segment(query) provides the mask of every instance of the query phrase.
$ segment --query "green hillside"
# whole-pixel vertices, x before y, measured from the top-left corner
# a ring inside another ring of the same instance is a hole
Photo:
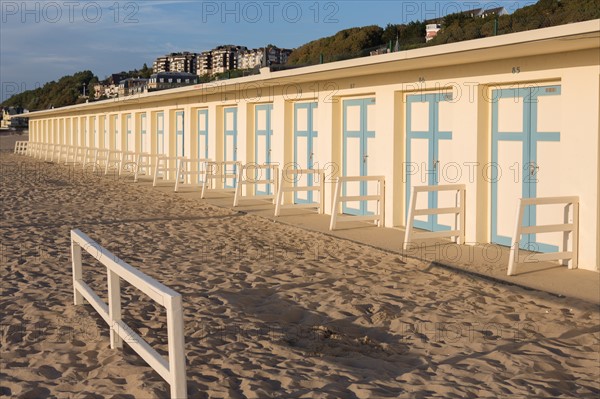
[[[22,92],[11,97],[2,103],[0,106],[5,107],[13,106],[17,107],[21,107],[32,111],[35,110],[47,109],[53,107],[57,108],[93,100],[93,95],[89,98],[83,98],[83,84],[85,83],[87,97],[94,86],[99,83],[98,77],[88,70],[86,71],[78,72],[71,76],[65,76],[56,81],[47,82],[43,87]],[[135,77],[149,78],[153,71],[145,63],[142,68],[120,73],[122,78]]]
[[[406,25],[388,24],[385,30],[377,26],[359,27],[343,30],[332,36],[312,41],[294,50],[288,60],[288,65],[313,65],[322,62],[329,62],[343,59],[367,56],[375,49],[392,45],[392,50],[398,37],[399,49],[403,50],[493,36],[565,24],[600,18],[600,8],[598,0],[539,0],[536,4],[516,10],[513,14],[500,16],[496,25],[495,16],[483,18],[466,16],[461,14],[454,14],[443,17],[442,28],[434,39],[426,44],[425,37],[425,22],[412,22]]]
[[[600,8],[598,0],[539,0],[536,4],[519,9],[512,14],[498,17],[496,30],[498,35],[542,28],[600,18]],[[495,16],[484,18],[471,18],[456,14],[445,16],[442,25],[442,29],[428,45],[435,45],[487,37],[494,35]]]
[[[15,106],[31,110],[47,109],[52,107],[60,107],[75,104],[79,102],[85,102],[85,99],[81,97],[83,93],[83,84],[85,83],[87,91],[97,83],[99,79],[89,70],[76,73],[71,76],[65,76],[56,81],[52,81],[39,88],[22,92],[11,97],[0,105],[4,107]]]
[[[412,22],[408,24],[389,24],[384,28],[375,25],[342,30],[332,36],[312,41],[295,49],[288,59],[288,65],[297,66],[308,65],[366,56],[372,51],[387,48],[395,50],[397,40],[401,51],[419,47],[437,45],[553,26],[600,18],[599,0],[539,0],[536,4],[518,9],[513,14],[497,17],[493,16],[482,18],[455,14],[444,17],[441,22],[441,29],[432,41],[425,43],[425,22]],[[98,78],[90,71],[83,71],[70,76],[66,76],[57,81],[46,83],[43,87],[18,94],[3,102],[1,106],[17,106],[32,110],[37,110],[70,105],[87,100],[81,96],[84,82],[88,91],[98,82]],[[142,69],[120,73],[124,77],[139,77],[148,78],[152,70],[145,63]],[[239,71],[227,72],[222,78],[232,78],[244,73]]]

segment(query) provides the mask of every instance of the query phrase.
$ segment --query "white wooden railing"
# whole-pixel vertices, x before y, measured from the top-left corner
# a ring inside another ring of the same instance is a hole
[[[158,186],[158,180],[160,179],[165,182],[175,183],[176,179],[177,163],[181,157],[169,157],[165,155],[158,155],[154,173],[153,186]],[[173,176],[173,178],[170,177]]]
[[[319,214],[324,214],[324,195],[325,197],[324,186],[325,174],[323,169],[292,169],[290,170],[282,170],[277,196],[274,216],[280,216],[281,210],[292,208],[317,208]],[[285,192],[290,192],[294,193],[301,192],[313,192],[318,194],[318,202],[300,204],[292,202],[291,204],[283,204]],[[299,186],[294,184],[303,176],[313,176],[313,185]],[[315,178],[319,180],[315,185]],[[290,186],[286,183],[292,183]]]
[[[96,154],[95,152],[94,167],[94,171],[95,171],[99,168],[105,168],[108,161],[109,150],[104,148],[105,149],[97,149]]]
[[[238,206],[241,200],[255,200],[257,199],[274,201],[278,187],[279,179],[278,164],[264,164],[260,165],[255,163],[250,163],[239,166],[237,173],[237,182],[233,204],[234,207]],[[274,186],[270,188],[271,194],[255,194],[257,184]],[[250,194],[249,186],[254,185],[254,194]]]
[[[578,267],[579,200],[578,196],[561,197],[520,198],[517,208],[515,230],[510,251],[507,275],[511,276],[515,274],[517,265],[524,262],[519,262],[519,249],[521,237],[524,234],[564,232],[562,252],[542,253],[531,254],[527,256],[527,260],[535,262],[542,261],[560,260],[562,261],[569,260],[568,269],[574,269]],[[523,217],[526,206],[554,205],[565,204],[564,219],[564,224],[527,226],[522,225]],[[571,235],[571,250],[568,250],[568,236]],[[569,221],[569,207],[572,207],[572,221]]]
[[[406,251],[410,243],[415,239],[440,238],[452,238],[459,244],[465,244],[465,200],[466,186],[463,183],[454,185],[412,186],[411,199],[407,221],[403,247]],[[439,215],[442,214],[455,214],[455,226],[453,230],[419,232],[413,231],[414,222],[415,216],[430,215]],[[455,202],[455,206],[448,208],[416,208],[418,193],[442,192],[445,191],[456,191]]]
[[[196,159],[180,158],[177,163],[176,179],[174,191],[178,192],[180,187],[184,186],[193,187],[202,187],[203,183],[202,178],[205,174],[206,163],[212,161],[209,159]]]
[[[15,143],[14,154],[21,155],[25,155],[27,154],[28,144],[30,142],[26,141],[16,141]]]
[[[136,153],[131,151],[122,151],[121,154],[121,159],[120,163],[119,176],[127,172],[132,173],[135,177],[135,173],[137,157]]]
[[[137,152],[136,155],[136,159],[134,177],[134,182],[138,182],[140,176],[152,176],[152,162],[153,155],[143,152]]]
[[[110,341],[112,349],[122,348],[123,340],[150,365],[158,374],[170,384],[171,398],[187,398],[186,373],[184,346],[184,332],[182,302],[181,295],[134,268],[112,254],[79,230],[71,230],[71,241],[74,299],[74,305],[84,305],[84,298],[100,315],[110,327]],[[168,360],[164,358],[122,320],[120,279],[124,280],[145,294],[166,310],[168,341]],[[108,304],[103,301],[83,279],[82,266],[82,249],[87,252],[107,268]]]
[[[56,144],[53,149],[51,156],[50,161],[55,162],[60,162],[60,158],[63,145],[59,144]]]
[[[121,168],[122,152],[119,150],[109,150],[107,159],[105,167],[105,175],[108,175],[109,171],[111,168],[115,170],[118,174]]]
[[[34,157],[35,153],[37,149],[38,143],[36,142],[29,142],[27,146],[25,155],[32,157]]]
[[[208,190],[215,189],[215,180],[220,179],[224,186],[227,179],[233,179],[237,178],[237,171],[241,166],[241,162],[237,161],[212,161],[206,163],[203,179],[201,198],[204,199]],[[223,188],[222,191],[235,191],[237,188]],[[226,168],[231,167],[231,171]]]
[[[59,154],[57,160],[58,163],[65,163],[67,159],[67,154],[69,146],[65,144],[64,144],[60,146],[60,149]]]
[[[385,193],[385,180],[384,176],[339,176],[337,180],[332,208],[330,224],[330,230],[336,230],[337,223],[344,222],[369,221],[373,221],[380,227],[384,227]],[[362,215],[358,216],[339,214],[341,206],[344,202],[353,202],[356,201],[376,201],[377,205],[378,211],[372,215]],[[342,195],[342,187],[344,183],[351,182],[370,182],[375,180],[378,184],[377,193],[368,195],[348,196]]]
[[[52,158],[54,154],[54,150],[56,146],[55,144],[51,143],[47,144],[46,145],[44,155],[44,161],[52,161]]]

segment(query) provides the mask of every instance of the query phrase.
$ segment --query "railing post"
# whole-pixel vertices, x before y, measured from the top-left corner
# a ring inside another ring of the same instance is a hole
[[[157,184],[158,174],[160,167],[161,162],[163,159],[164,158],[160,155],[158,155],[156,160],[155,171],[153,181],[153,186],[155,187]]]
[[[379,227],[384,227],[385,225],[385,180],[382,178],[379,182],[381,200],[379,206],[380,204],[380,208],[379,212],[380,216]]]
[[[281,183],[278,188],[276,196],[275,211],[274,216],[276,217],[280,215],[282,196],[283,198],[283,184],[284,178],[283,174],[285,173],[285,170],[281,170]]]
[[[183,318],[182,297],[180,295],[172,297],[165,296],[165,304],[167,312],[168,354],[169,352],[169,369],[171,376],[170,386],[171,394],[171,398],[183,399],[187,398],[186,366],[185,355],[185,347]]]
[[[465,236],[466,232],[466,216],[465,212],[466,208],[466,191],[465,187],[461,187],[459,192],[460,192],[460,235],[458,245],[465,245],[466,240]]]
[[[123,346],[122,338],[119,336],[118,331],[119,326],[116,322],[122,320],[120,289],[120,279],[118,275],[109,269],[107,269],[108,275],[108,299],[109,317],[111,321],[110,332],[111,349],[122,348]]]
[[[73,277],[74,299],[74,305],[82,305],[84,302],[82,294],[78,291],[76,282],[82,280],[82,256],[81,247],[78,243],[74,242],[72,235],[71,236],[71,245],[72,261]]]
[[[243,193],[242,192],[242,186],[246,183],[242,180],[243,178],[243,173],[245,170],[246,166],[244,165],[240,165],[237,172],[238,172],[238,179],[237,184],[235,190],[233,205],[233,207],[239,206],[238,205],[239,201],[239,197],[241,197]]]
[[[512,276],[515,272],[515,264],[518,263],[519,251],[521,236],[521,226],[523,218],[523,208],[522,199],[519,199],[516,214],[515,232],[513,236],[513,239],[509,255],[509,264],[507,272],[507,275]]]
[[[338,205],[340,191],[341,181],[340,183],[340,178],[338,177],[336,182],[336,186],[334,194],[333,202],[332,206],[330,226],[329,230],[334,230],[336,226],[337,219]]]
[[[578,269],[578,250],[579,228],[579,201],[577,198],[577,201],[573,203],[573,228],[572,251],[572,258],[569,264],[568,269]]]
[[[176,170],[175,183],[174,192],[178,192],[180,181],[180,180],[182,177],[182,168],[183,160],[177,159],[176,162]]]
[[[407,222],[406,223],[406,228],[403,249],[406,250],[408,249],[408,246],[411,240],[411,235],[413,226],[414,212],[416,208],[416,199],[417,191],[416,186],[413,186],[411,190],[411,199]]]

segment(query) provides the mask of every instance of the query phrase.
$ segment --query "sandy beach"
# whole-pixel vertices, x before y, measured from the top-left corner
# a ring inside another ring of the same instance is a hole
[[[479,279],[416,261],[406,263],[395,254],[254,216],[136,185],[129,179],[84,174],[80,167],[61,166],[3,152],[0,156],[1,241],[1,396],[23,398],[169,398],[169,385],[126,345],[124,351],[110,349],[108,327],[89,305],[74,307],[73,303],[69,230],[78,228],[125,261],[183,295],[189,398],[597,398],[600,393],[600,314],[596,305]],[[123,304],[125,321],[156,348],[166,354],[166,319],[163,310],[134,288],[124,285]],[[106,299],[106,269],[90,257],[84,257],[84,277]]]

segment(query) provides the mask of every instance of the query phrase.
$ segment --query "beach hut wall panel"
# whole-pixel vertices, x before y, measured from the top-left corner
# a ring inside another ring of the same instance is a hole
[[[119,115],[115,114],[116,115],[111,115],[110,119],[110,123],[112,132],[111,139],[111,146],[110,144],[111,149],[119,151],[123,148],[121,141],[121,134],[122,130],[120,125],[119,127],[120,120]]]
[[[238,161],[238,107],[227,107],[223,109],[223,161],[227,162]],[[234,188],[236,184],[236,178],[228,178],[224,180],[224,188]],[[231,171],[235,172],[232,167]]]
[[[101,139],[99,134],[99,130],[98,126],[100,117],[95,116],[91,116],[91,128],[92,136],[93,138],[91,142],[93,143],[92,146],[96,148],[101,148]]]
[[[154,130],[156,133],[156,139],[155,137],[156,142],[155,151],[152,152],[156,154],[161,154],[163,155],[167,153],[166,149],[165,130],[165,113],[162,111],[160,111],[155,114],[156,120],[156,127]]]
[[[196,155],[197,159],[209,159],[209,110],[206,108],[196,110]]]
[[[376,135],[376,118],[375,114],[376,102],[374,97],[343,99],[342,162],[341,176],[369,176],[369,162],[369,152],[373,157],[376,152],[373,146]],[[356,215],[365,215],[376,211],[373,201],[350,201],[343,204],[343,212]],[[342,188],[342,196],[365,196],[374,189],[365,181],[359,182],[347,182]]]
[[[255,106],[254,121],[254,154],[253,158],[255,163],[259,165],[267,165],[272,163],[272,138],[273,134],[272,125],[272,118],[273,104],[259,104]],[[274,186],[267,184],[256,184],[254,188],[256,195],[273,195]],[[245,176],[255,180],[260,180],[271,179],[271,170],[264,170],[265,176],[261,176],[259,171],[250,176]],[[252,169],[248,172],[252,173]]]
[[[309,169],[322,167],[319,162],[316,156],[318,149],[318,103],[311,100],[311,102],[294,103],[293,155],[292,169]],[[293,185],[302,187],[311,186],[316,183],[312,174],[304,175],[294,176]],[[310,203],[314,202],[313,191],[301,191],[294,193],[294,203]],[[285,168],[289,167],[286,163]]]
[[[80,142],[83,147],[89,147],[90,145],[89,130],[87,123],[88,122],[87,117],[83,116],[79,118],[79,124],[81,139],[80,137]]]
[[[100,116],[99,121],[99,132],[101,132],[101,144],[100,148],[108,149],[110,148],[109,125],[108,115],[105,114]]]
[[[124,151],[130,152],[131,151],[135,151],[135,145],[134,124],[133,119],[131,114],[126,114],[124,120],[125,118],[125,134]]]
[[[560,195],[555,178],[561,166],[560,140],[561,118],[561,85],[544,86],[531,85],[531,87],[498,89],[493,91],[492,118],[492,177],[491,228],[492,242],[510,246],[514,223],[509,220],[515,213],[518,198],[530,198]],[[546,220],[545,224],[558,224],[563,222],[552,216],[562,215],[555,207],[547,206],[541,207],[529,206],[525,208],[523,226],[534,226],[537,220]],[[562,240],[556,236],[540,238],[533,234],[526,234],[521,241],[521,247],[539,252],[556,252]]]
[[[60,121],[61,139],[60,137],[61,143],[61,144],[65,145],[68,144],[68,126],[67,119],[69,118],[61,118]]]
[[[146,112],[142,112],[139,116],[140,146],[139,152],[148,152],[150,148],[150,141],[148,132],[147,127],[147,121]]]
[[[60,117],[71,118],[69,137],[77,141],[77,117],[100,113],[163,111],[165,122],[165,147],[175,146],[173,110],[207,108],[209,118],[209,156],[216,160],[254,161],[255,156],[255,107],[268,102],[273,104],[271,158],[275,162],[295,162],[308,146],[296,137],[296,104],[318,102],[317,113],[313,120],[317,134],[313,139],[314,157],[326,170],[328,182],[340,174],[346,156],[346,174],[360,174],[360,162],[347,162],[348,156],[360,159],[361,150],[368,154],[367,175],[384,175],[386,179],[386,226],[405,224],[408,188],[406,164],[419,155],[426,160],[425,166],[411,175],[412,179],[428,178],[433,160],[431,145],[411,133],[431,117],[413,118],[420,111],[407,108],[408,96],[418,94],[452,94],[452,100],[437,102],[438,134],[433,149],[438,151],[436,182],[465,183],[467,199],[466,238],[468,242],[492,242],[492,216],[497,217],[493,231],[498,235],[510,235],[515,216],[510,208],[515,197],[524,193],[524,155],[534,158],[535,196],[580,195],[580,211],[580,267],[596,270],[599,258],[600,216],[598,205],[600,182],[598,163],[600,148],[598,136],[600,85],[598,39],[600,35],[597,20],[465,42],[450,44],[276,72],[263,71],[258,75],[224,81],[210,87],[177,89],[140,95],[134,106],[127,98],[30,113],[30,121]],[[368,139],[366,152],[357,146],[343,150],[344,143],[357,131],[344,130],[344,122],[356,123],[356,115],[344,116],[344,101],[373,98],[376,117],[367,119],[376,135]],[[501,101],[495,118],[493,98],[508,89],[542,88],[548,86],[560,86],[559,95],[538,96],[535,103],[543,112],[525,111],[518,101]],[[527,118],[538,125],[526,140],[506,140],[493,132],[494,118],[506,129],[519,120],[524,137],[523,121]],[[239,95],[244,84],[263,87],[270,97],[247,99]],[[535,224],[550,224],[552,217],[561,217],[563,212],[537,209],[535,213]],[[498,150],[498,163],[503,175],[495,184],[491,178],[494,145]],[[51,126],[32,123],[32,136],[43,140]],[[536,138],[535,157],[523,150],[524,143]],[[302,96],[290,98],[285,90],[291,84],[301,89]],[[551,236],[539,234],[534,240],[551,245],[557,244]],[[235,126],[227,126],[226,109],[233,109]],[[329,213],[332,193],[327,189],[325,210]],[[456,176],[454,161],[461,167],[460,177]],[[438,138],[444,132],[451,132],[451,139]],[[187,111],[185,121],[188,125],[194,117]],[[500,194],[492,205],[493,190]],[[559,140],[549,140],[554,133],[559,133]],[[449,225],[439,217],[438,224]],[[551,176],[548,186],[546,172]]]
[[[174,140],[172,140],[172,156],[180,157],[184,156],[186,148],[185,131],[185,126],[184,122],[185,114],[184,110],[178,109],[171,112],[172,116],[172,130],[174,134]]]
[[[405,203],[410,203],[411,187],[427,185],[432,186],[443,184],[454,184],[460,182],[461,174],[460,158],[464,158],[463,143],[456,139],[453,124],[453,119],[456,114],[452,92],[429,92],[428,93],[410,94],[406,96],[406,148],[404,173],[405,187]],[[429,215],[415,216],[414,227],[430,231],[450,230],[454,224],[454,215]],[[454,207],[454,198],[434,191],[417,197],[417,208],[443,208]]]
[[[72,129],[73,145],[77,146],[79,145],[83,145],[82,141],[80,139],[79,134],[80,130],[78,125],[79,121],[79,117],[73,117],[72,120]]]

